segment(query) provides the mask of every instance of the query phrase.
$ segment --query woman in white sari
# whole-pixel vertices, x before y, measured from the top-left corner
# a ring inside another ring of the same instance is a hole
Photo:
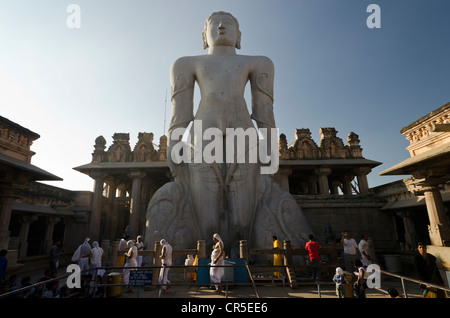
[[[216,242],[213,246],[213,251],[211,255],[211,260],[210,277],[212,282],[215,283],[216,292],[220,293],[222,290],[221,279],[224,274],[224,246],[223,242],[221,238],[218,234],[214,234],[212,239]]]
[[[92,273],[95,282],[97,275],[102,276],[104,275],[105,271],[104,269],[100,269],[96,270],[94,269],[102,267],[102,264],[104,256],[104,252],[102,248],[99,245],[97,241],[92,242],[92,247],[90,255],[90,268],[92,269]]]
[[[127,241],[127,247],[130,249],[124,254],[126,257],[126,261],[123,272],[123,284],[128,285],[129,283],[130,271],[133,270],[137,270],[135,269],[127,269],[127,267],[137,267],[137,263],[136,259],[138,253],[137,248],[132,240]],[[131,292],[132,288],[131,286],[128,286],[128,291]]]
[[[80,245],[74,253],[72,257],[72,261],[77,262],[83,275],[87,274],[85,271],[89,270],[89,260],[91,251],[91,247],[89,243],[90,239],[91,238],[86,238],[83,244]]]

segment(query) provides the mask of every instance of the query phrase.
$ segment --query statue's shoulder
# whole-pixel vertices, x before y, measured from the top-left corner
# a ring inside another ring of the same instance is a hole
[[[180,57],[175,60],[172,64],[172,70],[181,69],[192,69],[198,63],[199,57],[200,56],[183,56],[185,57]]]
[[[267,56],[263,56],[255,55],[257,56],[249,55],[237,55],[250,63],[258,65],[273,65],[273,64],[272,60],[268,57]]]
[[[269,57],[265,56],[259,56],[241,55],[247,62],[251,67],[253,70],[264,71],[272,70],[274,69],[274,65],[272,61]]]
[[[205,55],[198,55],[196,56],[185,56],[177,58],[173,63],[173,65],[191,65],[199,62],[205,58]]]

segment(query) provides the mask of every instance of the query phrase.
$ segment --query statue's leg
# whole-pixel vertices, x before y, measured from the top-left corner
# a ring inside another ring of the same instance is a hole
[[[220,176],[220,169],[219,165],[202,163],[198,164],[190,163],[189,166],[192,204],[197,218],[201,235],[201,239],[209,240],[215,232],[220,232],[221,212],[224,207],[223,180]]]
[[[237,240],[248,240],[250,235],[257,206],[256,198],[257,192],[257,174],[259,171],[259,165],[252,163],[241,163],[239,164],[231,164],[227,172],[227,181],[228,197],[230,216],[230,228],[234,229],[235,235]]]

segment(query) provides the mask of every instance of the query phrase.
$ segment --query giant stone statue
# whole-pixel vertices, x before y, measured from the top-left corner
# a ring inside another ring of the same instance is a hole
[[[235,50],[240,48],[241,35],[238,22],[231,14],[224,12],[214,12],[206,21],[203,33],[204,48],[209,50],[207,55],[181,57],[174,62],[171,69],[171,87],[172,115],[168,133],[167,159],[174,181],[166,184],[154,194],[147,210],[145,239],[148,246],[164,237],[176,248],[195,248],[197,239],[209,242],[214,233],[219,233],[228,248],[227,254],[238,258],[239,240],[248,240],[250,248],[266,248],[272,245],[272,235],[291,240],[292,245],[302,246],[311,230],[301,210],[292,196],[273,181],[273,174],[262,173],[262,169],[268,165],[267,160],[252,160],[254,154],[277,154],[271,158],[278,163],[278,136],[273,134],[275,123],[273,111],[273,95],[274,65],[268,57],[238,55]],[[201,99],[196,114],[193,113],[194,83],[200,88]],[[245,85],[250,81],[251,91],[251,116],[248,110],[244,95]],[[231,133],[248,132],[245,143],[238,143]],[[252,119],[256,122],[259,132],[264,131],[263,135],[251,134],[252,129],[256,132]],[[183,132],[193,122],[188,135],[183,138]]]

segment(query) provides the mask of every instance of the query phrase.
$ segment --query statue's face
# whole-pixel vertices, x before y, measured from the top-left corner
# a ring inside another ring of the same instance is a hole
[[[226,14],[216,14],[212,16],[207,24],[207,29],[206,33],[207,41],[209,46],[235,46],[237,42],[238,38],[238,30],[237,26],[230,15]]]

